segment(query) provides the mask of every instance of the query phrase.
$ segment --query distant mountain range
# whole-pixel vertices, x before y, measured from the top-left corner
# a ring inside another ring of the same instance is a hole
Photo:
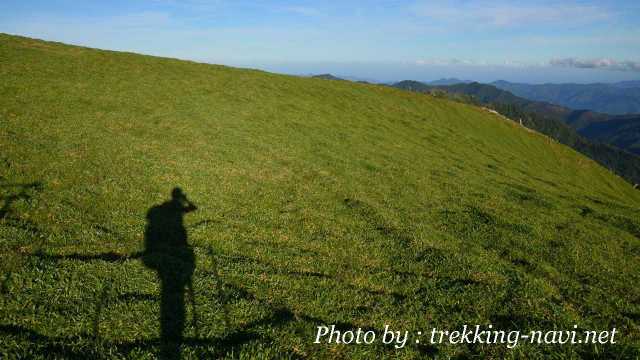
[[[611,85],[621,88],[640,88],[640,80],[636,81],[624,81],[612,84]]]
[[[372,84],[377,83],[376,81],[355,77],[342,77],[334,76],[333,74],[325,73],[326,74],[311,75],[312,78],[315,78],[329,80],[333,80],[350,81],[359,83]]]
[[[463,83],[464,84],[471,83],[474,81],[466,80],[462,80],[455,78],[442,78],[444,79],[434,80],[436,81],[427,82],[427,84],[437,86],[445,86]]]
[[[628,81],[611,84],[596,83],[592,84],[533,84],[514,83],[503,81],[497,81],[490,84],[529,100],[548,102],[568,107],[572,109],[586,109],[604,113],[617,115],[635,113],[640,113],[640,81]]]
[[[471,83],[442,86],[437,86],[415,81],[407,80],[392,84],[393,87],[411,91],[429,93],[436,96],[444,94],[457,100],[490,107],[513,120],[522,120],[525,126],[545,134],[568,146],[586,155],[632,182],[640,183],[640,146],[640,115],[615,116],[588,111],[573,110],[565,107],[548,103],[528,100],[489,84]]]
[[[536,84],[516,83],[500,80],[488,84],[525,99],[559,105],[572,109],[581,110],[586,110],[615,115],[635,114],[640,113],[640,80],[634,81],[626,81],[615,83],[571,84]],[[449,86],[459,84],[469,84],[474,81],[454,78],[442,78],[442,79],[420,83],[433,86]],[[313,77],[335,80],[348,80],[362,82],[361,79],[346,77],[340,78],[330,74],[320,74]],[[365,82],[374,83],[375,81],[368,80]]]
[[[325,73],[327,74],[322,74],[310,76],[313,78],[323,79],[328,80],[346,80],[335,76],[331,74]]]
[[[626,150],[640,156],[640,114],[613,116],[595,113],[588,111],[574,111],[565,118],[565,122],[577,130],[582,135],[592,140],[607,143]]]

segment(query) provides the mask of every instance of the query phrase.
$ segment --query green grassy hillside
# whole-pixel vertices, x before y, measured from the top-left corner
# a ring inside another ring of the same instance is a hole
[[[287,76],[124,53],[94,50],[0,34],[0,358],[152,358],[163,351],[162,304],[171,294],[160,288],[162,265],[192,271],[193,293],[184,297],[185,328],[179,351],[184,358],[221,357],[361,358],[394,357],[573,357],[636,358],[640,352],[640,191],[577,152],[477,107],[381,86]],[[544,330],[572,328],[602,330],[619,329],[619,344],[570,346],[429,345],[411,343],[401,350],[379,344],[369,346],[313,344],[316,326],[335,323],[340,329],[389,327],[413,332],[434,327],[452,329],[463,324],[490,324],[503,329]],[[168,200],[177,185],[199,209],[184,216],[191,252],[180,265],[144,258],[145,242],[156,206]]]

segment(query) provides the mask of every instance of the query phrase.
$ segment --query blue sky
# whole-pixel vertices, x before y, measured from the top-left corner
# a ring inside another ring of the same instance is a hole
[[[0,32],[15,34],[100,48],[129,51],[297,74],[331,73],[365,79],[388,81],[405,79],[430,80],[445,77],[454,77],[482,81],[501,79],[532,82],[586,82],[640,79],[640,1],[522,1],[370,0],[366,1],[166,0],[112,0],[108,1],[68,0],[29,1],[3,0],[0,6]]]

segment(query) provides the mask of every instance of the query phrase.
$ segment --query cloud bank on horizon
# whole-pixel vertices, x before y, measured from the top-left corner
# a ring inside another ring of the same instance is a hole
[[[483,62],[477,62],[472,60],[450,59],[425,59],[417,60],[415,64],[421,66],[454,66],[458,65],[473,66],[488,66],[493,65],[525,68],[550,66],[583,69],[600,69],[616,71],[623,71],[640,72],[640,61],[620,61],[608,58],[592,59],[563,58],[561,59],[552,59],[547,62],[539,63],[531,63],[506,61],[502,64],[491,64]]]
[[[567,58],[565,59],[552,59],[549,63],[553,66],[559,66],[580,68],[587,69],[607,69],[619,71],[627,71],[640,72],[640,61],[619,61],[611,59],[601,59],[583,60],[572,58]]]
[[[400,77],[419,78],[435,70],[442,72],[440,77],[463,76],[472,67],[477,80],[490,76],[523,80],[536,74],[530,81],[578,80],[613,81],[640,77],[640,2],[625,0],[600,1],[592,0],[568,0],[560,3],[548,0],[391,0],[343,1],[275,0],[269,1],[225,0],[113,0],[108,2],[93,0],[63,0],[54,2],[42,0],[5,0],[0,7],[0,32],[4,32],[94,47],[121,50],[233,65],[249,66],[277,71],[310,73],[325,68],[360,77],[374,77],[382,80]]]

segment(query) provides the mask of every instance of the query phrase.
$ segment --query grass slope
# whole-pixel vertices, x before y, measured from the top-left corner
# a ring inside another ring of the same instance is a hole
[[[189,305],[181,352],[184,357],[289,357],[293,358],[458,357],[476,356],[500,358],[575,357],[632,358],[640,353],[640,218],[640,192],[590,160],[568,148],[476,107],[381,86],[294,77],[124,53],[92,50],[0,34],[0,282],[0,357],[149,358],[160,352],[160,290],[156,273],[134,255],[143,249],[146,211],[168,199],[172,187],[181,186],[199,209],[184,218],[195,256],[194,287],[197,321]],[[453,328],[466,323],[527,330],[619,328],[619,346],[488,346],[408,344],[402,351],[380,345],[364,346],[313,345],[315,327],[322,324],[380,329],[385,325],[412,332],[433,327]]]

